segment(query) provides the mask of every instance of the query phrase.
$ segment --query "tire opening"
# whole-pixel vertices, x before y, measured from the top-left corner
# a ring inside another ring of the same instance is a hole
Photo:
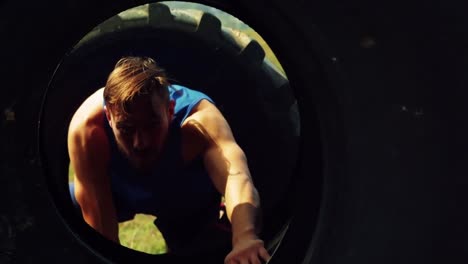
[[[246,153],[254,182],[260,194],[264,216],[264,226],[261,236],[270,252],[274,254],[284,235],[293,216],[295,194],[290,191],[296,182],[293,177],[296,171],[301,135],[300,108],[282,66],[268,46],[254,30],[238,20],[217,9],[195,3],[177,2],[173,1],[143,5],[130,9],[115,16],[96,27],[71,49],[57,68],[49,87],[43,105],[41,122],[44,153],[51,184],[50,188],[60,213],[76,237],[105,260],[119,262],[139,258],[151,261],[155,258],[170,263],[181,260],[175,256],[161,255],[150,255],[164,253],[134,247],[136,251],[113,244],[99,235],[78,218],[71,202],[67,186],[69,167],[66,139],[68,124],[74,112],[87,96],[104,85],[108,74],[119,57],[126,55],[144,55],[152,57],[164,68],[176,82],[206,93],[215,100],[228,121],[239,144]],[[216,264],[223,260],[224,256],[215,252],[203,252],[202,258],[205,263],[211,258]],[[312,202],[318,205],[321,201],[317,200]]]

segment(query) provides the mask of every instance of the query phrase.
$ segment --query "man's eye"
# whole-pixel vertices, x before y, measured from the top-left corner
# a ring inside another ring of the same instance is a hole
[[[123,134],[128,134],[132,132],[132,128],[130,127],[119,127],[119,131]]]
[[[161,122],[157,121],[153,121],[155,122],[151,122],[147,124],[147,128],[152,128],[150,129],[155,128],[159,128],[161,126]]]

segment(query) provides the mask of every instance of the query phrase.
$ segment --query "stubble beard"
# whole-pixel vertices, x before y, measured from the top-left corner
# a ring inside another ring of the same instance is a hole
[[[140,172],[145,173],[146,173],[150,172],[152,167],[153,167],[156,162],[158,155],[159,151],[155,150],[153,151],[153,152],[150,156],[142,160],[143,159],[134,158],[134,155],[131,153],[120,144],[118,142],[117,146],[119,151],[130,164],[133,168]],[[156,151],[157,153],[154,153]]]

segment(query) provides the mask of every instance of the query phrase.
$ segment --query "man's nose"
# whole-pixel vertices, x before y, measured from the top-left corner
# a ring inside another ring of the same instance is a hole
[[[136,150],[144,150],[148,147],[149,143],[149,139],[148,134],[141,131],[136,131],[133,138],[133,148]]]

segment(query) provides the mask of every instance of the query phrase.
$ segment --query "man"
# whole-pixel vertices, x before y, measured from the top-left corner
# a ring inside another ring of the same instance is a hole
[[[260,226],[259,215],[260,200],[249,171],[245,154],[238,145],[226,120],[207,95],[178,85],[170,85],[163,70],[157,66],[153,59],[145,57],[124,57],[118,61],[108,78],[105,88],[101,88],[84,101],[72,118],[68,134],[68,148],[71,164],[75,172],[73,197],[77,202],[84,219],[88,224],[107,238],[118,243],[118,222],[129,220],[137,213],[153,214],[157,216],[155,223],[161,231],[171,253],[182,253],[205,241],[196,241],[193,236],[203,240],[203,235],[212,232],[217,232],[214,224],[219,217],[219,206],[221,194],[225,197],[226,213],[230,223],[232,249],[225,259],[225,263],[260,263],[270,258],[262,240],[258,236]]]

